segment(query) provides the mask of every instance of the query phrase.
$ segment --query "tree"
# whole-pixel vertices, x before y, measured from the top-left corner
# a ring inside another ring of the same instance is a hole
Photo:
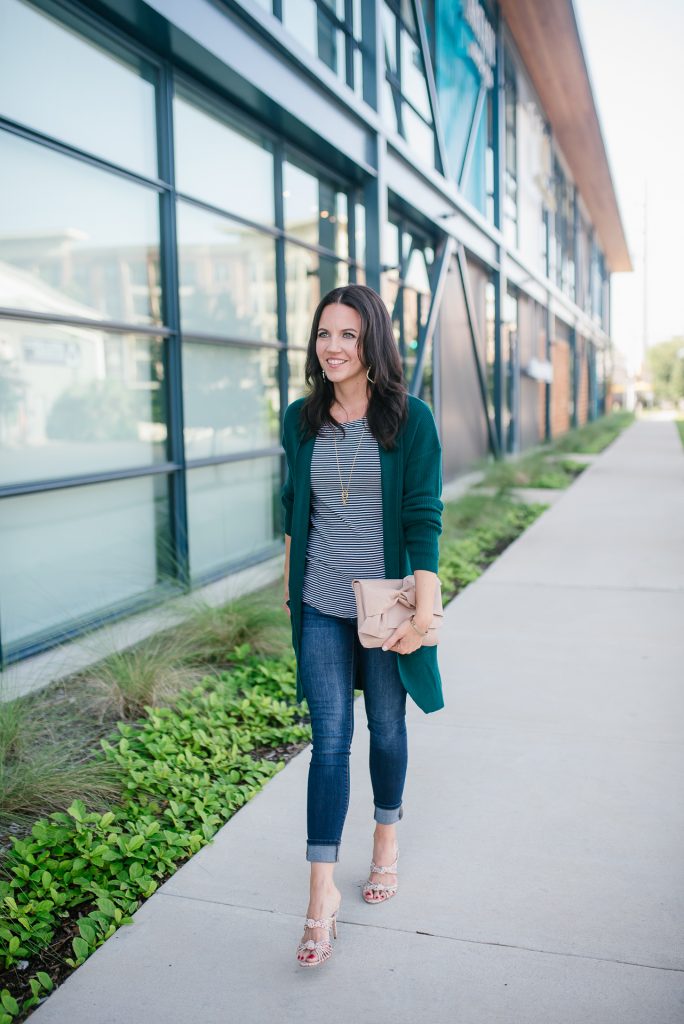
[[[680,336],[647,348],[646,359],[653,383],[654,396],[657,401],[666,401],[677,402],[684,399],[684,337]]]

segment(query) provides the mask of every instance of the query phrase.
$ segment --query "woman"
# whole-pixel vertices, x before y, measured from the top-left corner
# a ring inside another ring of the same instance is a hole
[[[333,876],[349,801],[349,759],[353,728],[353,689],[363,689],[370,739],[370,764],[375,826],[371,870],[362,894],[367,903],[382,903],[397,892],[396,822],[403,816],[402,797],[407,767],[406,692],[427,714],[444,706],[435,645],[422,645],[434,608],[442,509],[441,448],[432,412],[425,402],[408,394],[390,318],[381,297],[368,286],[351,285],[334,289],[321,300],[313,318],[305,366],[309,395],[290,404],[285,412],[282,442],[287,456],[288,477],[281,494],[285,515],[285,605],[290,613],[297,668],[297,700],[307,699],[311,718],[313,742],[308,778],[306,859],[311,863],[310,894],[305,930],[296,955],[302,966],[316,966],[331,956],[330,927],[336,938],[336,916],[342,898]],[[355,598],[351,582],[354,578],[401,578],[413,572],[416,585],[416,612],[378,648],[363,648],[358,638]]]

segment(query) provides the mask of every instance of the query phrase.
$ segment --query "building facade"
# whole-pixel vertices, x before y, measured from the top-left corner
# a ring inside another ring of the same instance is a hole
[[[304,359],[313,309],[324,292],[345,282],[365,282],[380,291],[389,307],[410,390],[432,405],[442,441],[446,481],[483,456],[517,453],[603,412],[611,366],[609,274],[631,268],[571,0],[149,0],[2,0],[0,7],[0,657],[4,666],[100,624],[282,553],[280,490],[286,468],[279,442],[284,407],[304,391]]]

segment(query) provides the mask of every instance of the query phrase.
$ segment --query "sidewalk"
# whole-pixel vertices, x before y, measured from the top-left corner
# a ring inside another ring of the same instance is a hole
[[[402,1024],[681,1024],[684,1019],[684,454],[673,422],[636,422],[483,575],[448,606],[440,657],[447,707],[427,717],[411,704],[409,715],[409,775],[400,830],[399,895],[385,906],[366,907],[359,894],[371,856],[371,793],[367,767],[367,737],[362,702],[357,700],[352,769],[352,797],[336,879],[344,897],[332,961],[308,972],[294,960],[306,910],[308,866],[304,860],[307,748],[226,824],[214,840],[181,869],[29,1018],[32,1024],[162,1024],[237,1022]]]

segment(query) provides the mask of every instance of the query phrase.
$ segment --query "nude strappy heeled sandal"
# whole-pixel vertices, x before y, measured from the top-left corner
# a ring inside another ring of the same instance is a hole
[[[305,967],[313,967],[325,962],[332,954],[333,948],[328,934],[328,938],[316,942],[312,939],[301,942],[297,948],[297,959],[299,964]],[[341,902],[330,917],[319,919],[306,918],[305,927],[310,928],[320,927],[328,930],[332,929],[333,937],[337,940],[337,914],[340,908]],[[307,952],[307,956],[303,958],[298,957],[300,952]]]
[[[397,865],[399,850],[397,846],[395,860],[390,866],[378,866],[372,860],[371,863],[368,880],[364,885],[362,892],[363,899],[367,903],[372,904],[384,902],[396,895],[398,887],[398,881],[391,885],[380,882],[374,882],[370,881],[370,876],[374,873],[378,873],[382,874],[386,873],[397,874]],[[369,896],[365,895],[371,892],[375,892],[383,894],[379,897]]]

